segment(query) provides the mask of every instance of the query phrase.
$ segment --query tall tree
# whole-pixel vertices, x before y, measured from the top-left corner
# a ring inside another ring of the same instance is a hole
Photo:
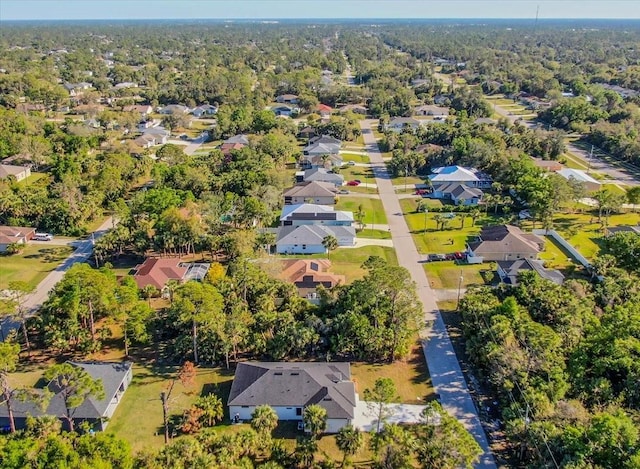
[[[29,294],[35,290],[35,287],[24,281],[10,281],[8,286],[12,293],[12,296],[17,308],[18,317],[20,321],[25,342],[25,346],[29,355],[30,353],[30,343],[26,323],[26,313],[25,302]]]
[[[376,432],[380,433],[382,427],[388,418],[394,414],[389,405],[390,403],[399,401],[394,381],[390,378],[378,378],[375,382],[374,387],[370,389],[365,389],[363,395],[364,399],[367,403],[369,413],[375,418],[376,424]]]
[[[261,405],[256,407],[254,411],[251,415],[251,427],[260,434],[269,434],[278,426],[278,416],[274,409],[268,405]]]
[[[13,402],[17,391],[13,388],[9,382],[9,373],[15,371],[18,362],[20,349],[19,344],[8,341],[0,342],[0,387],[1,399],[6,406],[10,429],[12,433],[16,431],[13,410]]]
[[[83,368],[67,363],[55,365],[45,371],[44,376],[48,381],[50,386],[59,391],[64,403],[64,418],[67,422],[71,431],[74,431],[74,415],[75,411],[87,398],[92,397],[99,399],[104,399],[104,388],[101,379],[93,379]]]
[[[364,438],[360,430],[350,425],[348,425],[341,428],[336,436],[336,444],[343,454],[343,460],[341,466],[345,467],[349,457],[357,454],[364,444]]]

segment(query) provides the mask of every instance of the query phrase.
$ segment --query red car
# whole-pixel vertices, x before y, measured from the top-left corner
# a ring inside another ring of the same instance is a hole
[[[429,193],[430,192],[426,189],[417,189],[414,194],[417,195],[425,195]]]
[[[358,186],[360,183],[360,181],[355,180],[351,180],[346,183],[346,185],[351,186]]]

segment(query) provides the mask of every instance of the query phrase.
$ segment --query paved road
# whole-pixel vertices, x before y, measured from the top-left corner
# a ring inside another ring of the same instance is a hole
[[[575,156],[579,159],[584,161],[590,172],[600,173],[605,175],[613,181],[613,183],[634,186],[640,185],[640,182],[637,177],[638,170],[632,167],[627,169],[622,163],[610,162],[605,161],[606,155],[597,156],[603,151],[598,150],[593,153],[568,142],[567,147],[568,152]],[[510,120],[512,123],[522,117],[517,115],[510,115],[510,111],[492,102],[495,112]],[[522,122],[528,127],[533,127],[537,125],[535,122],[523,120]]]
[[[398,199],[371,129],[372,120],[362,120],[360,123],[365,143],[372,162],[372,168],[377,179],[378,190],[386,213],[398,259],[400,265],[407,268],[416,284],[418,295],[424,306],[425,322],[426,328],[420,333],[423,338],[423,348],[435,392],[439,395],[439,399],[444,408],[461,421],[474,436],[484,452],[476,468],[496,469],[496,465],[484,431],[441,316],[437,307],[436,298],[422,267],[418,262],[420,258],[403,215]]]
[[[78,262],[86,262],[92,254],[93,246],[93,241],[98,239],[106,233],[113,226],[113,222],[110,216],[88,239],[75,241],[69,244],[76,248],[72,254],[66,259],[53,271],[48,274],[38,285],[36,289],[25,301],[24,308],[32,315],[37,311],[47,298],[49,293],[62,278],[67,270],[74,264]],[[0,326],[3,338],[8,332],[19,327],[21,323],[5,319]]]

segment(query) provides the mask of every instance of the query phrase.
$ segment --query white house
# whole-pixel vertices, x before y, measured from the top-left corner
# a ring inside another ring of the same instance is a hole
[[[333,207],[329,205],[324,205],[303,203],[301,204],[285,205],[282,210],[280,220],[281,226],[319,225],[336,226],[352,226],[354,222],[353,212],[344,211],[335,211]]]
[[[238,364],[228,400],[230,418],[248,422],[256,407],[262,405],[270,405],[282,421],[302,421],[304,409],[311,405],[319,405],[327,411],[327,426],[326,433],[336,433],[343,427],[352,423],[357,402],[357,396],[354,383],[351,379],[350,364],[338,362],[243,362]]]
[[[204,116],[208,116],[216,114],[218,112],[218,108],[215,106],[208,104],[204,104],[195,108],[191,111],[194,116],[198,118],[200,118]]]
[[[429,176],[429,180],[435,191],[438,185],[453,183],[458,183],[463,184],[469,187],[482,188],[490,188],[493,181],[490,176],[474,168],[468,168],[460,166],[447,166],[434,168]]]
[[[389,123],[385,125],[385,130],[396,132],[401,132],[408,128],[414,130],[418,129],[421,124],[419,120],[409,117],[396,117],[391,119]]]
[[[280,226],[276,242],[276,252],[280,254],[313,254],[326,253],[327,250],[323,244],[323,240],[329,236],[335,237],[339,247],[350,246],[354,246],[356,238],[355,228],[351,226],[319,225],[299,225],[295,226]]]
[[[563,168],[556,173],[568,180],[574,180],[582,183],[588,192],[593,192],[597,191],[601,189],[601,183],[597,180],[584,171],[575,169],[567,168]]]

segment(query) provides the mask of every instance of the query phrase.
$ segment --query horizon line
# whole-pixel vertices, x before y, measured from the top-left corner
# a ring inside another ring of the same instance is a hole
[[[444,20],[536,20],[536,18],[528,17],[395,17],[391,18],[387,17],[282,17],[258,17],[254,18],[240,17],[219,18],[215,17],[206,18],[202,17],[166,18],[54,18],[40,19],[36,18],[28,19],[23,18],[5,19],[0,18],[0,22],[45,22],[68,21],[175,21],[185,20],[206,21],[288,21],[303,20],[307,21],[342,20],[352,20],[356,21],[367,20],[400,21]],[[547,17],[543,18],[538,18],[537,21],[556,20],[564,20],[568,21],[583,20],[594,20],[598,21],[615,20],[638,21],[640,17],[633,18],[623,17]]]

